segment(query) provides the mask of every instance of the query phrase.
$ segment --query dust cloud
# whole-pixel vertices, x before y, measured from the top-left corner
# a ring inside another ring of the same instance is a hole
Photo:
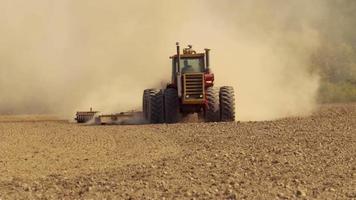
[[[319,44],[319,36],[315,24],[322,20],[328,7],[322,0],[312,1],[273,0],[275,1],[249,0],[198,0],[194,1],[152,0],[117,1],[69,0],[54,1],[40,0],[0,0],[0,70],[0,114],[55,114],[70,118],[76,110],[87,110],[91,107],[104,112],[113,113],[141,108],[142,89],[163,85],[169,80],[171,71],[169,56],[175,53],[175,42],[179,41],[183,44],[193,44],[197,51],[202,51],[206,47],[212,49],[211,61],[218,85],[233,85],[236,90],[238,120],[266,120],[310,113],[315,105],[315,98],[318,87],[318,76],[309,72],[309,57]]]

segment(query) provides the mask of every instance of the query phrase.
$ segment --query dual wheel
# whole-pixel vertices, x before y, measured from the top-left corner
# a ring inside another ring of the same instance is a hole
[[[148,89],[144,90],[143,97],[143,114],[146,120],[151,123],[177,123],[180,117],[179,108],[179,99],[178,94],[176,89],[172,88],[168,88],[163,92],[162,90],[154,89]],[[220,88],[211,87],[206,90],[206,103],[205,108],[203,114],[199,114],[199,116],[203,117],[205,122],[235,121],[235,102],[234,91],[233,87],[229,86],[225,86]]]
[[[168,88],[163,92],[162,90],[154,89],[148,89],[144,90],[143,97],[143,113],[144,117],[148,122],[153,123],[175,123],[179,121],[179,100],[178,95],[176,89],[172,88]]]
[[[235,121],[235,98],[234,91],[233,87],[229,86],[224,86],[219,88],[213,87],[208,88],[206,92],[206,97],[207,103],[206,101],[205,116],[205,121],[208,122],[224,122]]]

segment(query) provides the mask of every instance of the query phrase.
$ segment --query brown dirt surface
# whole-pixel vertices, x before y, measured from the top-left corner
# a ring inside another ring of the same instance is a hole
[[[168,125],[96,126],[80,125],[44,117],[0,117],[0,199],[165,199],[347,199],[356,199],[356,104],[346,104],[324,105],[310,117],[297,117],[265,122],[203,123],[188,123]]]

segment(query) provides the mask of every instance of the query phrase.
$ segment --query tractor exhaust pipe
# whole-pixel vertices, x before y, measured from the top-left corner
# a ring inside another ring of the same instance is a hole
[[[180,49],[179,42],[176,42],[177,52],[177,72],[180,72],[180,58],[181,60],[180,53]]]
[[[179,98],[182,97],[182,79],[180,69],[180,62],[181,58],[180,53],[180,49],[179,42],[176,42],[177,52],[177,61],[176,78],[177,84],[178,96]]]
[[[209,72],[210,72],[210,49],[205,48],[207,49],[205,49],[206,59],[206,71]]]

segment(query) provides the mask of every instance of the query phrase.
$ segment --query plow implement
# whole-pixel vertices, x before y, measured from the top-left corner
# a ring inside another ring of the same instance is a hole
[[[76,114],[76,118],[74,119],[78,122],[76,123],[86,123],[92,120],[97,113],[100,113],[97,111],[93,111],[91,107],[90,110],[91,111],[78,111]]]
[[[80,111],[76,113],[76,116],[75,120],[79,123],[86,123],[100,125],[110,125],[117,124],[115,125],[133,124],[144,123],[144,120],[142,118],[142,112],[133,111],[116,113],[117,114],[102,114],[101,115],[99,111],[93,111],[91,108],[90,111]]]

